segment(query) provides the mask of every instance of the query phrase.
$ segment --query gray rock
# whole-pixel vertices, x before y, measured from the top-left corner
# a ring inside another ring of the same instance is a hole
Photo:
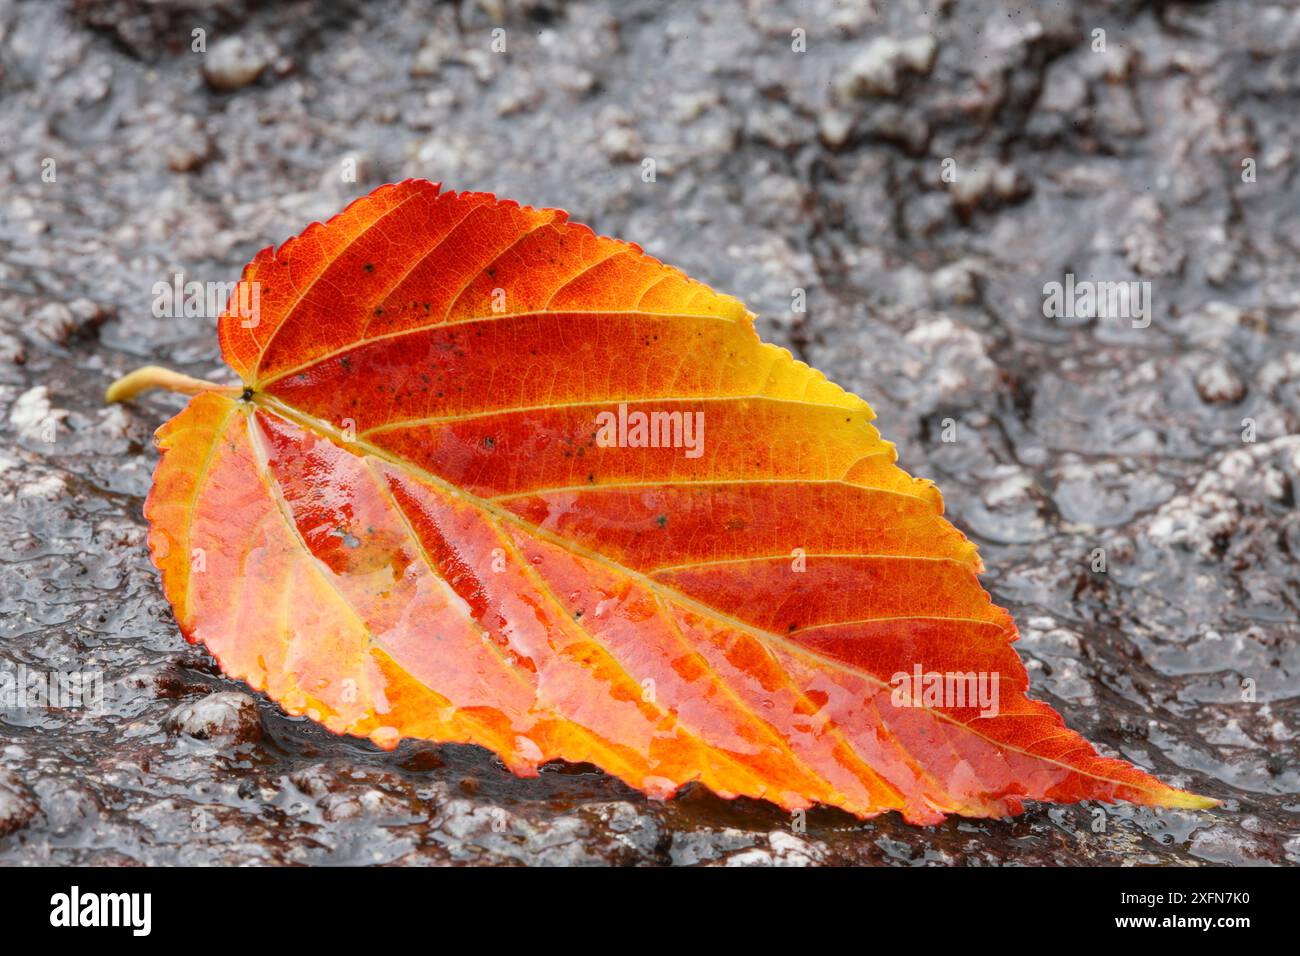
[[[66,409],[55,408],[50,401],[48,388],[42,385],[31,388],[18,397],[9,411],[9,426],[25,441],[50,443],[52,439],[57,440],[58,429],[70,414]]]
[[[1214,357],[1196,372],[1195,383],[1198,394],[1205,402],[1215,404],[1229,404],[1238,402],[1245,396],[1246,387],[1230,364],[1224,358]]]
[[[224,691],[211,694],[197,701],[183,704],[176,708],[168,718],[168,727],[174,732],[200,740],[216,742],[225,745],[249,743],[259,740],[263,734],[257,701],[247,694],[231,691]]]
[[[214,90],[225,92],[237,90],[255,83],[268,68],[276,54],[274,47],[261,38],[247,38],[240,35],[221,38],[210,47],[203,60],[202,71],[205,80]]]
[[[924,76],[932,70],[938,51],[938,43],[932,35],[924,34],[901,40],[888,36],[874,38],[849,65],[847,71],[838,79],[837,90],[844,101],[865,97],[892,97],[900,91],[900,75],[907,73]]]
[[[21,782],[15,774],[5,770],[0,770],[0,838],[3,838],[27,825],[39,811],[39,804],[29,789]]]

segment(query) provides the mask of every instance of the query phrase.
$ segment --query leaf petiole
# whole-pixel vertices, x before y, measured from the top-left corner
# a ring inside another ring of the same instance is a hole
[[[186,395],[194,395],[206,392],[215,392],[236,396],[242,393],[243,385],[221,385],[192,377],[158,366],[145,366],[129,373],[113,382],[105,392],[105,401],[109,404],[126,401],[145,391],[155,388],[160,388]]]

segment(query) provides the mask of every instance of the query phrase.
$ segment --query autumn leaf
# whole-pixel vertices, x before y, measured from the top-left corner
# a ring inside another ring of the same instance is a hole
[[[110,401],[159,385],[195,395],[156,435],[162,456],[146,506],[151,554],[184,635],[208,647],[224,671],[335,732],[364,736],[389,749],[406,737],[484,745],[522,777],[553,759],[592,763],[656,798],[698,780],[723,797],[752,796],[792,809],[825,803],[864,817],[895,809],[913,823],[1018,813],[1024,801],[1124,800],[1153,806],[1203,808],[1216,802],[1171,788],[1124,761],[1102,757],[1046,704],[1029,699],[1012,620],[980,587],[976,547],[944,519],[938,489],[896,467],[894,446],[878,436],[868,404],[758,337],[745,307],[624,244],[567,221],[566,214],[413,181],[383,187],[250,263],[218,324],[222,353],[243,384],[220,387],[151,367],[112,386]]]

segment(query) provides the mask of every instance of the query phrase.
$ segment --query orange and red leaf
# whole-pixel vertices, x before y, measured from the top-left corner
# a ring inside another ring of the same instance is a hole
[[[151,550],[183,632],[208,647],[227,673],[265,691],[288,711],[391,748],[404,736],[484,745],[521,776],[554,759],[591,762],[649,794],[666,797],[689,781],[795,808],[825,803],[864,817],[895,809],[912,822],[1018,813],[1024,801],[1124,800],[1157,806],[1204,807],[1214,802],[1171,788],[1123,761],[1101,757],[1047,705],[1027,698],[1028,676],[1012,646],[1016,626],[979,585],[976,548],[944,518],[937,488],[898,469],[894,448],[873,429],[871,407],[756,335],[746,308],[619,241],[601,238],[559,213],[410,181],[382,188],[250,263],[231,302],[258,302],[255,316],[232,308],[219,322],[223,355],[245,384],[245,396],[201,393],[157,435],[163,455],[147,505]],[[658,413],[704,423],[698,447],[630,447],[598,441],[600,414]],[[996,715],[970,700],[899,698],[896,675],[919,673],[998,675]]]

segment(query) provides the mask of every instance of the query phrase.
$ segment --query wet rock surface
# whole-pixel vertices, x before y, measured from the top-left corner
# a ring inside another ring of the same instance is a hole
[[[1294,3],[748,3],[359,3],[0,2],[0,669],[98,674],[100,693],[87,705],[6,707],[0,714],[0,862],[811,865],[840,864],[1295,864],[1297,851],[1300,546],[1300,271],[1297,267],[1300,8]],[[381,183],[410,175],[564,209],[601,232],[633,240],[759,312],[760,331],[871,401],[905,468],[939,483],[954,521],[981,544],[990,592],[1016,616],[1034,691],[1102,749],[1226,803],[1201,815],[1117,806],[1032,807],[1018,819],[909,827],[892,814],[867,823],[821,808],[799,821],[762,802],[722,800],[695,786],[667,804],[650,801],[590,767],[549,765],[537,780],[515,780],[484,750],[407,742],[390,754],[289,716],[220,674],[210,657],[181,639],[146,555],[141,507],[155,459],[150,432],[180,406],[173,396],[104,409],[101,391],[114,376],[147,361],[221,375],[212,316],[154,316],[155,282],[233,280],[249,257]],[[1045,285],[1075,280],[1150,283],[1145,317],[1087,309],[1044,315]]]
[[[167,727],[175,733],[228,746],[258,741],[263,734],[256,700],[248,694],[226,691],[214,693],[177,707],[168,718]]]

